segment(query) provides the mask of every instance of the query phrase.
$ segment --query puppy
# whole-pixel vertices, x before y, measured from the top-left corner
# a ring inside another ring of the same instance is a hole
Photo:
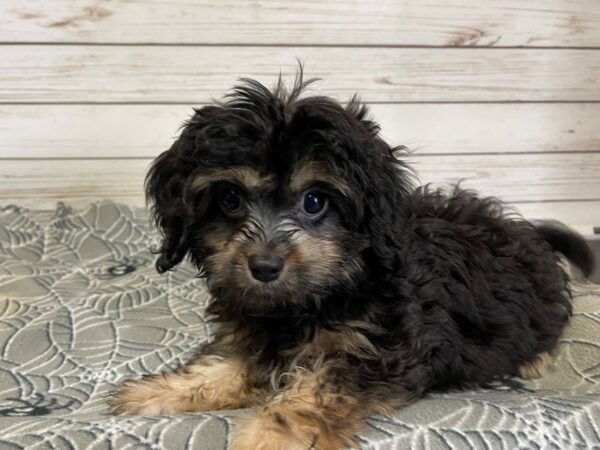
[[[548,367],[559,336],[571,314],[568,279],[555,252],[560,250],[586,273],[592,269],[592,255],[582,238],[562,225],[543,223],[536,226],[505,210],[499,201],[456,188],[448,192],[414,187],[399,148],[392,148],[378,136],[379,126],[368,118],[368,109],[354,98],[345,107],[326,97],[299,97],[306,84],[300,71],[293,88],[287,91],[280,80],[273,90],[246,78],[222,102],[196,110],[171,148],[156,159],[147,175],[146,192],[164,239],[156,265],[161,274],[188,257],[204,276],[212,298],[207,310],[218,324],[214,339],[178,370],[124,382],[110,399],[113,414],[160,415],[254,406],[253,413],[237,424],[232,443],[233,449],[333,449],[358,445],[354,437],[370,414],[389,414],[433,390],[472,386],[511,376],[538,377]]]

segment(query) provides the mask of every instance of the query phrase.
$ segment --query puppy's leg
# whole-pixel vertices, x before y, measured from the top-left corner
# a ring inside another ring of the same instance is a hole
[[[252,393],[248,383],[249,369],[242,359],[236,357],[226,358],[218,356],[205,355],[196,359],[174,372],[146,376],[139,380],[126,380],[112,396],[110,403],[112,413],[119,415],[157,415],[242,407],[247,404]]]
[[[316,371],[297,374],[292,382],[287,388],[270,399],[265,406],[241,422],[234,433],[232,446],[232,450],[275,450],[340,449],[346,446],[359,447],[353,436],[363,427],[367,416],[374,413],[390,412],[395,405],[369,399],[365,393],[351,391],[343,380],[326,369],[321,369]]]
[[[522,364],[519,368],[519,376],[524,379],[537,379],[543,377],[548,371],[552,369],[555,361],[555,359],[549,352],[543,352],[539,354],[532,360]]]

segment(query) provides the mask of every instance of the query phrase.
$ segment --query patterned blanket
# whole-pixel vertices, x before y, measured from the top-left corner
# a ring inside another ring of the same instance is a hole
[[[155,272],[150,248],[158,244],[144,211],[105,201],[76,212],[61,204],[53,211],[31,211],[17,207],[0,209],[0,449],[145,448],[172,448],[225,449],[238,411],[216,412],[159,417],[113,417],[107,414],[106,396],[122,379],[175,367],[191,355],[196,347],[210,336],[210,325],[203,316],[208,294],[192,269],[184,267],[162,276]],[[515,379],[477,390],[432,395],[391,417],[373,417],[360,441],[364,449],[477,449],[600,448],[600,286],[576,286],[575,315],[562,340],[557,368],[542,380],[527,382]]]

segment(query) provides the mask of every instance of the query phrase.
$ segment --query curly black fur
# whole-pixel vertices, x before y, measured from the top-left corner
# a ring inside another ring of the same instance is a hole
[[[318,160],[350,187],[350,196],[331,190],[332,206],[330,215],[323,224],[307,226],[309,235],[323,234],[336,243],[342,254],[336,270],[345,271],[351,259],[361,267],[348,278],[328,280],[320,292],[305,279],[306,289],[291,302],[276,302],[275,294],[268,305],[255,302],[248,308],[241,292],[237,297],[224,288],[211,289],[214,298],[208,309],[222,326],[214,342],[202,351],[225,355],[242,355],[253,368],[253,384],[265,386],[274,373],[286,373],[290,364],[317,365],[310,357],[298,360],[303,348],[315,340],[319,332],[347,330],[346,342],[319,352],[319,364],[328,366],[333,382],[357,398],[384,402],[391,398],[416,399],[429,390],[483,383],[517,374],[519,366],[556,347],[558,338],[571,313],[568,279],[551,244],[562,238],[560,251],[571,257],[570,247],[585,255],[585,242],[578,236],[553,227],[537,227],[504,208],[500,201],[457,188],[448,192],[413,186],[408,166],[402,161],[402,149],[389,147],[378,135],[378,125],[369,118],[367,108],[354,99],[345,107],[326,97],[299,97],[306,84],[299,76],[291,93],[280,84],[272,91],[254,80],[244,80],[223,102],[196,110],[172,148],[158,157],[147,176],[147,192],[157,224],[165,237],[156,266],[161,273],[179,263],[187,254],[206,275],[210,284],[212,274],[205,263],[217,250],[203,241],[202,234],[237,226],[220,217],[214,206],[214,187],[209,186],[199,192],[193,188],[194,176],[221,167],[250,167],[274,177],[280,193],[268,198],[271,205],[285,204],[285,186],[292,170],[308,157]],[[588,272],[592,261],[574,257]]]

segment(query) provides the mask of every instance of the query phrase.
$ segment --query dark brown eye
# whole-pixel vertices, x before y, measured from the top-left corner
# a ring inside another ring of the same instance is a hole
[[[231,213],[234,213],[240,210],[243,202],[242,197],[240,193],[236,188],[232,187],[226,187],[221,191],[220,200],[220,204],[224,211]]]
[[[328,197],[323,193],[316,191],[312,191],[305,194],[302,204],[302,208],[305,213],[310,216],[315,216],[325,211],[328,204]]]

